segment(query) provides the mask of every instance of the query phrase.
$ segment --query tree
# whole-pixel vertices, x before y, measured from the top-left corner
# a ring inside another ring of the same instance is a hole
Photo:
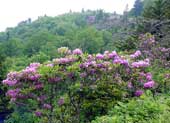
[[[152,5],[155,0],[143,0],[143,8],[147,8],[147,7]]]
[[[0,53],[6,56],[12,57],[15,56],[19,56],[23,54],[22,51],[23,53],[22,49],[23,51],[23,45],[21,41],[17,39],[11,39],[7,41],[6,41],[2,44],[0,46]]]
[[[103,38],[102,33],[94,28],[90,27],[85,28],[80,30],[77,30],[75,33],[76,37],[75,35],[75,40],[72,44],[72,48],[76,48],[78,47],[82,49],[83,51],[87,51],[88,53],[92,53],[101,52],[102,48],[104,41],[103,43]]]
[[[40,32],[38,32],[33,35],[31,35],[33,36],[28,39],[30,40],[25,43],[24,51],[25,49],[25,54],[28,54],[26,55],[31,56],[37,53],[41,50],[41,47],[46,45],[48,41],[49,42],[55,40],[56,40],[56,36],[51,34],[47,31],[43,31],[43,30]]]
[[[135,17],[136,15],[136,17],[141,15],[143,10],[143,2],[140,0],[136,0],[134,6],[135,7],[131,10],[134,12],[132,12]]]
[[[170,0],[166,0],[166,1],[165,5],[166,3],[165,11],[165,16],[169,18],[167,19],[170,19]]]
[[[169,27],[170,21],[169,22],[170,16],[170,11],[169,13],[170,7],[170,0],[153,0],[151,4],[144,9],[144,14],[143,12],[144,19],[146,19],[149,21],[145,21],[143,25],[144,25],[144,28],[145,32],[149,32],[154,35],[157,42],[160,46],[165,47],[169,47],[169,39],[170,31]]]
[[[169,14],[170,5],[168,4],[169,2],[169,0],[157,0],[153,2],[153,4],[145,8],[143,16],[148,19],[154,19],[158,20],[162,21],[160,20],[170,19],[170,17],[168,13],[167,15],[167,11]]]

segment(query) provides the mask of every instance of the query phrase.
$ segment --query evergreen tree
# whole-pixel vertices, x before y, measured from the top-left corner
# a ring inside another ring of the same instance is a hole
[[[154,1],[152,5],[147,7],[148,8],[145,8],[143,16],[146,18],[151,19],[161,20],[170,19],[170,11],[169,13],[170,7],[170,1],[168,0],[158,0]]]
[[[140,0],[136,0],[134,6],[134,7],[132,11],[134,12],[132,12],[135,17],[136,15],[136,17],[141,15],[141,14],[143,10],[143,2]]]

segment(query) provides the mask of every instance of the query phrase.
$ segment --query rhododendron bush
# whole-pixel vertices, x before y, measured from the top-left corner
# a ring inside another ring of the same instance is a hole
[[[106,113],[108,109],[119,101],[127,98],[138,97],[144,94],[145,90],[149,89],[153,90],[155,88],[156,84],[152,78],[152,74],[146,71],[146,69],[150,64],[149,59],[141,59],[141,52],[137,51],[130,55],[121,56],[117,52],[113,51],[112,52],[106,51],[102,54],[89,54],[83,53],[80,49],[76,49],[72,51],[64,47],[57,50],[63,57],[54,59],[50,62],[42,64],[38,63],[33,63],[31,64],[23,70],[18,72],[10,72],[7,77],[3,82],[4,85],[8,86],[9,89],[6,94],[11,99],[11,103],[21,106],[28,107],[28,111],[34,113],[38,118],[44,122],[82,122],[83,118],[85,120],[83,122],[88,122],[95,117]]]
[[[148,33],[146,34],[144,34],[140,35],[140,43],[139,48],[142,52],[143,54],[144,55],[142,56],[149,57],[153,65],[153,63],[155,63],[159,66],[165,68],[165,69],[168,68],[169,70],[170,66],[170,48],[162,47],[160,47],[160,43],[156,41],[154,36]]]

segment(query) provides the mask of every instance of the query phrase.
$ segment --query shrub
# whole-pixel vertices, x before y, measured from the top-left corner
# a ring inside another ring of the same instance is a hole
[[[166,116],[167,117],[166,113],[169,114],[170,104],[169,106],[170,100],[166,98],[170,98],[168,97],[161,95],[162,96],[158,96],[155,100],[153,97],[149,97],[143,96],[140,98],[130,100],[128,103],[117,102],[119,103],[105,116],[99,117],[95,120],[91,122],[94,123],[132,123],[136,123],[134,122],[141,123],[159,123],[157,122],[163,123],[163,121],[169,122],[170,121],[169,118],[165,120]]]
[[[153,90],[156,86],[156,83],[153,81],[151,73],[146,72],[146,68],[150,65],[148,59],[142,60],[140,51],[138,51],[133,54],[129,56],[120,56],[114,50],[113,52],[105,51],[104,54],[92,54],[94,55],[87,54],[83,54],[80,49],[75,49],[77,50],[66,52],[64,53],[64,57],[55,59],[53,61],[46,64],[34,63],[31,64],[20,72],[11,72],[7,75],[7,79],[3,80],[3,84],[8,86],[7,96],[10,97],[11,101],[14,105],[23,107],[27,107],[28,111],[32,113],[36,116],[43,122],[50,122],[48,123],[57,122],[89,122],[96,117],[104,114],[119,101],[136,96],[139,97],[143,94],[145,90],[149,89]],[[58,51],[62,51],[61,49]]]
[[[159,67],[170,68],[170,48],[160,47],[160,46],[159,42],[156,41],[154,36],[148,33],[144,35],[141,35],[140,38],[140,43],[139,48],[143,54],[143,56],[151,58],[150,59],[152,64],[157,63],[157,64]]]

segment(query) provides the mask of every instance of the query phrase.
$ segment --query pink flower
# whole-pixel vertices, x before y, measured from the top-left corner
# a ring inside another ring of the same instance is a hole
[[[118,64],[128,65],[128,61],[117,56],[116,58],[115,56],[115,60],[114,58],[113,63]]]
[[[58,59],[53,59],[53,62],[56,64],[67,64],[75,61],[75,59],[73,58],[56,58]]]
[[[52,67],[55,65],[51,63],[49,64],[48,64],[45,66]]]
[[[112,51],[112,55],[116,56],[119,55],[115,52],[117,51]]]
[[[11,72],[7,74],[7,78],[14,79],[18,78],[19,77],[19,73],[17,72]]]
[[[87,73],[85,72],[81,73],[80,76],[81,78],[85,78],[87,75]]]
[[[12,98],[16,98],[18,95],[20,90],[19,89],[15,89],[13,90],[8,90],[6,94],[8,96]]]
[[[144,72],[140,72],[139,75],[143,77],[147,76],[146,75]]]
[[[53,107],[49,104],[45,104],[42,106],[46,109],[51,109]]]
[[[123,59],[121,60],[121,64],[126,65],[128,65],[128,61]]]
[[[35,81],[39,79],[41,77],[40,74],[36,74],[28,76],[29,79],[33,81]]]
[[[64,99],[62,98],[61,97],[58,101],[58,105],[60,106],[64,104]]]
[[[130,55],[131,58],[136,58],[140,56],[141,55],[141,51],[137,50],[134,54]]]
[[[154,81],[150,81],[146,83],[144,83],[144,88],[152,88],[155,84],[155,82]]]
[[[104,54],[108,54],[110,52],[108,51],[104,51]]]
[[[139,61],[137,62],[133,62],[132,64],[133,69],[134,68],[147,67],[150,65],[148,61]]]
[[[140,96],[144,93],[143,92],[142,90],[138,90],[135,92],[135,96],[139,97]]]
[[[148,58],[144,60],[145,62],[149,63],[150,61]]]
[[[88,55],[87,59],[88,57],[88,60],[92,60],[93,58],[93,56],[92,55]]]
[[[37,117],[41,117],[42,116],[42,112],[38,111],[36,111],[35,114]]]
[[[133,86],[131,82],[128,82],[128,88],[132,88]]]
[[[168,79],[170,79],[170,74],[165,74],[165,78]]]
[[[154,43],[155,41],[155,37],[153,36],[151,37],[147,40],[147,41],[151,43]]]
[[[73,54],[76,55],[81,55],[83,52],[79,49],[75,49],[74,51],[73,49]]]
[[[163,47],[161,50],[163,52],[167,52],[169,50]]]
[[[121,59],[116,59],[112,62],[116,64],[121,63]]]
[[[111,59],[115,57],[116,55],[117,57],[117,55],[116,51],[112,51],[114,52],[108,54],[109,58]]]
[[[42,83],[38,84],[36,84],[35,87],[35,89],[42,89],[44,87]]]
[[[146,79],[149,81],[153,80],[152,79],[152,74],[151,73],[147,73],[146,75]]]
[[[23,70],[22,73],[25,74],[36,73],[36,68],[30,67],[25,67],[27,68]]]
[[[65,64],[70,62],[71,61],[67,58],[60,58],[60,62],[59,60],[60,64]]]
[[[41,102],[45,101],[47,98],[45,95],[42,95],[38,97],[37,100]]]
[[[16,85],[18,81],[16,80],[9,80],[7,77],[7,79],[2,81],[2,83],[8,85],[8,86],[12,86]]]
[[[20,76],[21,75],[17,72],[11,72],[7,74],[7,78],[6,79],[2,81],[2,83],[9,86],[13,86],[17,84],[18,82],[18,80]]]
[[[32,63],[28,66],[30,67],[33,68],[37,68],[42,64],[38,63]]]
[[[21,99],[25,99],[29,97],[27,95],[19,94],[18,93],[17,98]]]
[[[96,59],[100,60],[104,59],[104,55],[100,54],[97,54],[96,57]]]

